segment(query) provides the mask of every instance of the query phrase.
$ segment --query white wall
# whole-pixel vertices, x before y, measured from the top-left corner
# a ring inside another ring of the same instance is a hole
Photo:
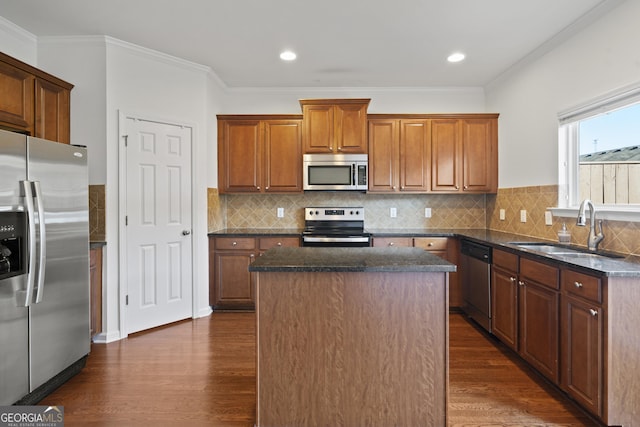
[[[558,128],[557,113],[629,84],[640,83],[640,50],[637,45],[640,35],[638,20],[640,16],[640,1],[626,1],[610,12],[540,58],[511,71],[485,88],[486,94],[487,110],[499,112],[499,188],[558,184]]]
[[[253,88],[239,89],[235,88],[226,90],[223,104],[224,114],[302,114],[299,99],[312,98],[371,98],[368,113],[448,113],[485,112],[484,89],[476,87],[448,87],[434,88],[302,88],[280,89],[261,89]]]
[[[106,173],[107,163],[105,162],[107,146],[106,131],[106,46],[104,37],[100,36],[93,37],[48,37],[40,38],[38,42],[38,63],[40,68],[74,85],[71,95],[71,144],[86,145],[88,149],[89,179],[89,184],[104,184],[106,180]]]
[[[37,66],[37,43],[38,41],[36,36],[9,21],[0,16],[0,51],[15,58],[33,66]]]

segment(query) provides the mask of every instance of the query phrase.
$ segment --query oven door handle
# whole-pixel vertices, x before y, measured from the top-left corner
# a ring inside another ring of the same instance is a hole
[[[369,242],[369,237],[363,236],[336,237],[309,236],[303,236],[303,241],[308,242],[319,242],[323,243],[324,242],[328,243],[335,242]]]

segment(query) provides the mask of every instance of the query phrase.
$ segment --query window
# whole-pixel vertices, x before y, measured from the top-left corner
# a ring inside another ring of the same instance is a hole
[[[553,210],[556,215],[572,215],[583,199],[591,199],[603,215],[611,219],[640,220],[640,86],[636,85],[606,96],[585,105],[564,112],[559,115],[560,124],[559,131],[559,208]]]

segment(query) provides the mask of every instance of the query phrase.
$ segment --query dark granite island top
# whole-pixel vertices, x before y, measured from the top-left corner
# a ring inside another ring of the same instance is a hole
[[[367,247],[363,248],[321,248],[309,247],[299,248],[284,247],[270,249],[249,266],[249,271],[258,272],[389,272],[456,272],[456,265],[448,262],[419,248],[406,247],[380,248]]]
[[[257,354],[256,377],[256,427],[306,426],[446,426],[447,422],[448,382],[448,273],[456,270],[454,265],[419,248],[271,248],[248,267],[256,276],[256,336]]]

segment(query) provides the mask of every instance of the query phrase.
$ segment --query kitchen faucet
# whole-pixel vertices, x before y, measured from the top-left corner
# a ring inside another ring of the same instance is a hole
[[[595,218],[596,214],[594,205],[590,199],[586,199],[581,203],[580,207],[577,220],[577,226],[586,226],[586,218],[585,211],[587,206],[589,207],[590,217],[590,229],[587,244],[588,249],[591,250],[596,251],[599,243],[604,239],[604,235],[602,231],[602,220],[598,220],[599,231],[596,235],[596,220]]]

